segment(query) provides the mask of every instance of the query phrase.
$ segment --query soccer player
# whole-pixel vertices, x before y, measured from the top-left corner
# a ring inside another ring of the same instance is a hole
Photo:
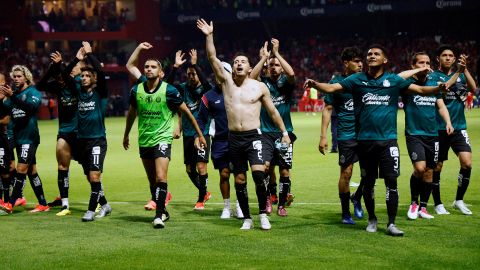
[[[240,53],[234,57],[233,74],[228,73],[224,68],[221,62],[217,57],[213,37],[213,22],[207,23],[202,18],[197,21],[197,27],[206,35],[206,49],[209,61],[215,74],[216,80],[221,86],[224,95],[228,121],[229,133],[229,151],[233,166],[237,198],[244,216],[242,230],[249,230],[253,228],[253,222],[250,214],[246,182],[247,161],[249,162],[252,172],[252,177],[255,182],[259,208],[259,216],[262,230],[270,230],[271,226],[266,213],[267,190],[265,180],[265,165],[260,128],[260,109],[263,104],[282,133],[282,144],[289,146],[290,138],[280,115],[271,100],[269,92],[265,84],[249,78],[251,67],[248,57],[244,54]]]
[[[319,146],[319,150],[323,155],[328,148],[327,131],[333,110],[337,113],[338,121],[337,137],[338,143],[339,157],[340,175],[338,183],[339,194],[342,211],[342,223],[347,224],[354,225],[355,223],[351,216],[349,206],[349,200],[351,199],[353,203],[355,216],[360,219],[363,218],[363,210],[361,206],[361,198],[364,181],[360,181],[360,184],[354,196],[350,197],[350,181],[353,169],[353,164],[358,161],[358,144],[356,140],[355,121],[353,95],[346,91],[342,93],[326,94],[324,98],[326,105],[322,113],[322,120]],[[332,84],[340,82],[349,76],[356,73],[362,72],[363,65],[362,58],[362,52],[356,47],[346,47],[341,54],[341,58],[344,68],[343,73],[338,75],[334,75],[329,83]]]
[[[49,68],[37,85],[39,90],[55,94],[57,98],[59,117],[59,128],[57,136],[56,153],[58,168],[58,186],[60,195],[54,201],[49,203],[49,207],[62,205],[61,211],[56,214],[58,216],[65,216],[71,214],[68,197],[69,187],[69,169],[71,158],[76,159],[77,137],[77,121],[78,99],[76,95],[74,95],[75,89],[70,89],[70,87],[77,88],[76,84],[68,86],[62,76],[70,76],[70,74],[62,74],[65,68],[62,62],[62,56],[59,52],[55,52],[50,55],[52,62]]]
[[[211,156],[214,167],[219,171],[220,181],[220,189],[224,202],[224,206],[220,218],[223,219],[229,219],[232,215],[232,211],[230,205],[230,185],[229,180],[231,172],[230,166],[231,164],[230,157],[228,151],[228,121],[225,106],[223,93],[219,86],[216,86],[203,95],[198,114],[196,119],[199,126],[203,131],[207,128],[209,120],[212,120],[210,127],[210,132],[212,136],[211,147]],[[237,199],[236,204],[236,214],[237,218],[244,218]],[[230,73],[232,72],[232,68],[230,64],[223,62],[222,63],[225,69]]]
[[[6,202],[3,206],[7,213],[11,213],[16,202],[21,197],[24,184],[27,174],[35,194],[39,203],[31,212],[45,212],[50,210],[45,199],[42,183],[37,171],[36,162],[36,151],[40,141],[37,119],[37,115],[41,102],[41,94],[36,88],[33,83],[33,75],[27,67],[19,65],[15,65],[12,69],[10,75],[13,81],[13,89],[7,85],[0,87],[1,92],[0,99],[7,97],[5,104],[10,110],[11,118],[13,123],[16,153],[19,159],[17,164],[16,173],[14,177],[13,190],[9,202]]]
[[[388,60],[386,51],[382,45],[371,45],[367,55],[368,71],[354,74],[336,84],[319,83],[309,78],[305,83],[305,87],[314,87],[323,92],[332,93],[342,91],[352,93],[353,97],[357,136],[359,160],[364,178],[363,196],[369,216],[366,232],[377,232],[377,218],[375,214],[374,187],[379,169],[385,180],[386,190],[386,200],[388,220],[386,233],[393,236],[403,236],[404,232],[398,229],[395,224],[398,206],[398,198],[397,181],[400,171],[400,163],[397,139],[397,114],[398,98],[402,90],[426,95],[446,89],[445,83],[435,87],[418,86],[407,81],[395,74],[384,71]]]
[[[442,99],[437,98],[440,95],[433,95],[423,96],[416,94],[410,94],[404,93],[402,97],[405,113],[405,131],[407,148],[414,170],[410,178],[411,203],[406,216],[413,221],[419,217],[429,219],[435,218],[427,210],[427,205],[432,189],[432,175],[438,161],[438,153],[439,147],[437,126],[436,125],[436,110],[446,123],[445,127],[448,134],[452,134],[453,130],[448,111]],[[408,80],[414,84],[424,86],[427,82],[427,77],[430,70],[430,59],[427,53],[423,52],[418,52],[413,55],[411,63],[412,70],[419,71]],[[402,76],[402,72],[398,75]]]
[[[0,101],[0,177],[1,175],[0,184],[0,205],[4,205],[4,202],[9,202],[10,198],[10,167],[9,169],[10,161],[10,153],[11,151],[7,133],[7,127],[10,120],[10,110],[4,105],[3,101]],[[5,75],[0,72],[0,86],[4,86],[6,84]]]
[[[165,207],[165,202],[168,190],[167,181],[167,175],[171,152],[171,144],[173,140],[173,135],[174,123],[173,118],[176,111],[179,110],[183,113],[185,117],[191,121],[194,128],[200,138],[198,148],[206,146],[206,142],[193,116],[183,101],[181,96],[175,87],[161,80],[161,76],[163,73],[162,67],[159,61],[155,59],[148,59],[144,65],[144,70],[146,81],[137,83],[132,89],[130,97],[130,107],[127,115],[125,131],[123,141],[123,145],[126,150],[129,148],[129,134],[135,119],[138,114],[139,144],[139,151],[150,185],[154,187],[156,213],[153,222],[153,228],[164,228],[164,222],[169,219],[169,215]],[[136,63],[140,51],[147,46],[143,43],[139,45],[130,58]],[[136,73],[140,71],[132,69]]]
[[[290,192],[291,183],[290,174],[293,158],[293,143],[296,139],[293,129],[290,113],[290,108],[293,101],[293,92],[295,88],[295,74],[293,69],[287,61],[283,58],[279,52],[279,40],[271,38],[272,50],[270,53],[267,48],[269,42],[266,42],[260,51],[260,60],[251,72],[250,77],[261,81],[267,86],[273,103],[281,116],[289,136],[291,143],[283,150],[276,147],[276,143],[279,145],[283,135],[270,117],[266,109],[262,107],[260,115],[261,127],[263,140],[262,142],[264,149],[264,158],[270,180],[268,186],[270,196],[267,199],[267,214],[272,213],[272,205],[273,201],[276,196],[276,185],[275,166],[279,166],[280,184],[280,190],[278,204],[277,214],[283,217],[287,216],[287,212],[285,208],[287,201],[287,197]],[[268,76],[260,76],[260,72],[265,63],[267,63],[268,72]],[[294,198],[292,194],[290,198]]]
[[[448,134],[445,124],[439,115],[437,115],[437,120],[439,131],[439,140],[440,144],[439,159],[437,166],[433,173],[433,179],[432,194],[435,205],[435,210],[437,214],[449,214],[442,203],[440,193],[440,177],[443,166],[443,162],[448,159],[448,152],[451,147],[460,160],[460,168],[458,176],[458,184],[456,196],[453,207],[458,209],[462,214],[471,215],[472,213],[467,207],[463,200],[470,181],[472,166],[472,152],[469,137],[467,131],[467,125],[464,112],[465,104],[464,104],[466,93],[476,90],[476,84],[466,65],[467,63],[467,56],[461,55],[462,61],[465,66],[463,72],[457,79],[455,73],[456,50],[450,45],[441,45],[437,50],[437,60],[439,63],[439,69],[433,72],[429,77],[429,83],[434,84],[447,82],[452,84],[451,90],[441,97],[446,105],[450,115],[452,125],[455,130],[452,134]]]
[[[207,168],[210,151],[210,137],[208,134],[208,129],[204,129],[204,135],[207,145],[203,148],[196,149],[194,143],[195,130],[189,118],[181,117],[181,121],[179,121],[180,130],[183,131],[183,140],[184,162],[187,174],[192,182],[198,190],[198,198],[193,210],[203,210],[205,206],[205,202],[210,199],[211,195],[207,190],[208,178],[208,173]],[[196,117],[199,111],[202,95],[212,88],[205,76],[197,64],[197,51],[193,48],[189,53],[191,62],[187,69],[187,81],[180,84],[174,84],[176,74],[179,68],[185,63],[184,54],[180,50],[176,52],[175,61],[173,68],[167,78],[167,83],[176,87],[182,97],[184,102],[192,114]]]
[[[107,150],[107,142],[104,122],[106,107],[108,99],[108,93],[105,76],[100,63],[97,58],[93,55],[91,45],[87,42],[82,42],[82,46],[78,51],[72,63],[67,68],[65,73],[70,74],[74,66],[80,61],[88,61],[89,64],[81,68],[81,85],[80,89],[73,87],[69,89],[77,89],[73,94],[78,98],[78,144],[79,160],[82,165],[84,173],[91,186],[91,191],[88,209],[82,218],[82,221],[87,222],[94,221],[95,218],[102,218],[111,214],[112,209],[105,196],[101,181],[103,170],[103,165]],[[68,84],[75,83],[73,78],[69,78],[64,76],[63,80],[69,80]],[[95,216],[95,210],[99,202],[101,206],[99,213]]]

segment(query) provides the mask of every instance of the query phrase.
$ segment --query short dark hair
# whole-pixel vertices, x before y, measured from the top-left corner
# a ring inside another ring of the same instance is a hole
[[[249,64],[251,65],[251,62],[249,57],[248,54],[244,53],[246,52],[238,51],[240,52],[237,52],[234,56],[232,60],[233,63],[236,57],[237,58],[238,56],[242,56],[246,57]]]
[[[379,44],[373,44],[369,46],[368,49],[369,50],[370,50],[374,48],[380,49],[383,53],[385,56],[386,58],[388,55],[388,53],[385,47]]]
[[[344,48],[341,54],[341,60],[344,61],[350,61],[356,58],[360,58],[361,59],[363,58],[363,54],[361,50],[357,47],[347,47],[345,48]]]
[[[414,65],[416,64],[417,60],[417,56],[424,55],[429,56],[428,53],[427,53],[424,51],[419,51],[421,52],[416,52],[412,55],[411,60],[411,64]]]
[[[87,65],[83,66],[81,69],[80,68],[81,72],[87,71],[93,73],[95,73],[96,72],[94,68],[92,68],[94,67],[90,65]]]
[[[157,62],[158,66],[159,64],[159,69],[162,70],[163,70],[163,67],[161,63],[158,59],[154,58],[149,58],[145,60],[145,64],[147,61],[153,61]]]
[[[450,44],[442,44],[437,48],[436,53],[436,55],[437,57],[441,55],[443,52],[443,51],[447,50],[451,50],[453,53],[455,57],[456,53],[456,50],[454,46]]]

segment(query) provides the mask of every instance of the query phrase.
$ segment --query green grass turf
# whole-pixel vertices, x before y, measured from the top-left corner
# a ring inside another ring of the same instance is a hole
[[[196,197],[196,191],[184,171],[181,141],[174,142],[169,173],[169,190],[174,194],[169,209],[171,219],[163,230],[154,230],[151,225],[153,213],[144,211],[143,205],[149,197],[147,181],[138,154],[135,128],[131,135],[132,148],[127,152],[121,147],[125,118],[110,118],[106,120],[109,146],[105,162],[103,179],[107,197],[113,208],[112,216],[90,223],[81,223],[81,217],[86,209],[90,189],[77,162],[71,165],[70,199],[73,216],[56,217],[57,208],[48,213],[31,214],[25,211],[32,208],[35,201],[30,184],[25,185],[25,194],[29,202],[25,210],[19,206],[12,215],[0,217],[0,242],[3,252],[0,269],[219,269],[384,269],[388,268],[401,269],[474,269],[480,266],[480,190],[477,153],[480,146],[480,109],[467,113],[470,137],[474,151],[473,160],[474,167],[466,200],[475,215],[466,217],[449,207],[455,196],[459,164],[453,153],[445,164],[442,176],[442,192],[444,202],[452,214],[448,216],[437,216],[432,220],[407,221],[406,214],[409,201],[409,179],[412,168],[406,150],[404,136],[399,136],[401,151],[401,175],[399,179],[400,203],[397,226],[406,232],[404,238],[392,238],[384,234],[387,220],[383,180],[379,180],[376,189],[379,232],[372,234],[365,232],[366,220],[359,220],[355,226],[341,225],[337,184],[339,171],[336,154],[320,155],[317,149],[321,115],[307,116],[298,112],[292,115],[298,139],[295,147],[292,191],[296,194],[295,202],[288,210],[288,218],[271,215],[272,231],[260,231],[258,217],[254,215],[255,229],[247,232],[240,231],[241,221],[234,219],[221,221],[222,200],[219,190],[217,173],[210,167],[209,188],[213,196],[202,213],[192,211]],[[40,121],[41,141],[37,154],[38,168],[47,197],[50,201],[58,194],[55,149],[57,121]],[[250,177],[249,189],[252,212],[256,213],[258,209],[253,185]],[[403,134],[403,112],[399,112],[399,134]],[[358,182],[358,165],[351,180]],[[232,199],[235,194],[232,186]]]

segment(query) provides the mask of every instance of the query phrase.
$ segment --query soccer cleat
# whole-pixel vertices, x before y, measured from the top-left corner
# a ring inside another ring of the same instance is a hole
[[[265,230],[269,230],[271,229],[271,225],[268,218],[267,214],[259,214],[260,223],[261,225],[261,229]]]
[[[387,235],[396,236],[403,236],[404,234],[404,232],[398,229],[395,225],[396,224],[390,224],[387,229],[386,232]]]
[[[453,203],[453,208],[458,209],[462,214],[467,215],[472,215],[472,212],[468,209],[463,200],[455,200]]]
[[[366,229],[367,232],[373,233],[377,232],[377,219],[371,219],[373,220],[369,220]]]
[[[170,218],[170,216],[168,212],[166,210],[162,215],[162,221],[165,222],[169,220]]]
[[[281,217],[285,217],[287,216],[287,212],[285,208],[286,207],[280,206],[279,206],[277,211],[277,215]]]
[[[347,216],[343,216],[342,219],[342,224],[350,225],[354,225],[356,224],[350,215],[345,215]]]
[[[204,202],[207,202],[211,197],[211,192],[209,192],[207,191],[206,195],[204,197]]]
[[[71,211],[67,208],[66,208],[64,209],[63,209],[59,212],[55,215],[57,216],[62,216],[71,215]]]
[[[197,202],[194,207],[194,210],[204,210],[205,208],[205,202]]]
[[[101,206],[101,208],[97,215],[96,214],[95,218],[102,218],[106,216],[111,214],[112,210],[111,206],[107,203],[107,204]]]
[[[272,206],[273,205],[277,205],[279,200],[276,194],[272,194],[271,197]]]
[[[351,196],[351,201],[354,207],[354,214],[356,218],[361,219],[363,218],[364,214],[364,212],[362,208],[361,202],[356,200],[352,197]]]
[[[421,207],[420,211],[418,213],[419,216],[424,219],[432,219],[435,217],[429,213],[428,212],[426,208],[427,207]]]
[[[51,207],[62,206],[62,202],[61,197],[57,196],[52,202],[47,203],[48,206]]]
[[[1,198],[0,201],[0,206],[4,204],[4,202]]]
[[[158,218],[158,217],[154,219],[152,223],[153,224],[153,228],[158,229],[164,228],[165,226],[164,222],[163,222],[162,218]]]
[[[88,210],[84,215],[82,218],[83,223],[84,222],[87,222],[94,221],[95,213],[96,212]]]
[[[16,201],[14,206],[25,206],[27,202],[25,198],[23,196],[22,198],[18,198]]]
[[[271,214],[273,210],[272,207],[272,201],[270,196],[268,196],[266,202],[266,212],[269,216]]]
[[[244,221],[241,228],[239,229],[244,230],[248,230],[253,229],[254,225],[253,224],[253,220],[251,219],[244,219]]]
[[[441,215],[446,215],[450,214],[445,208],[443,204],[440,204],[435,206],[435,210],[436,214]]]
[[[0,209],[0,216],[6,215],[10,214],[5,211]]]
[[[9,214],[13,212],[13,208],[11,204],[7,202],[1,205],[0,206],[7,214]]]
[[[172,195],[171,192],[167,192],[165,203],[165,206],[167,206],[172,199]]]
[[[156,205],[155,201],[151,200],[145,205],[144,204],[144,209],[148,211],[151,211],[156,209]]]
[[[30,213],[45,212],[46,212],[50,211],[50,207],[47,205],[44,206],[42,205],[37,204],[35,208],[34,209],[29,211]]]
[[[288,193],[286,201],[286,204],[284,204],[288,207],[292,205],[291,204],[293,203],[295,197],[294,194],[290,193]]]
[[[418,217],[418,213],[419,209],[418,205],[414,202],[412,202],[407,213],[407,215],[408,219],[412,220],[416,220]]]
[[[243,219],[244,217],[243,213],[239,204],[237,200],[236,205],[236,217],[239,219]]]
[[[230,219],[232,215],[231,210],[230,208],[224,208],[223,210],[220,218],[223,219]]]

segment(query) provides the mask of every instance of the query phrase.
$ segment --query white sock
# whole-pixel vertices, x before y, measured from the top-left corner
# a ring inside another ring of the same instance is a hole
[[[70,208],[69,207],[69,205],[68,198],[63,198],[61,199],[62,203],[62,207]]]
[[[224,199],[224,208],[226,208],[230,209],[230,199],[228,198],[226,199]]]

